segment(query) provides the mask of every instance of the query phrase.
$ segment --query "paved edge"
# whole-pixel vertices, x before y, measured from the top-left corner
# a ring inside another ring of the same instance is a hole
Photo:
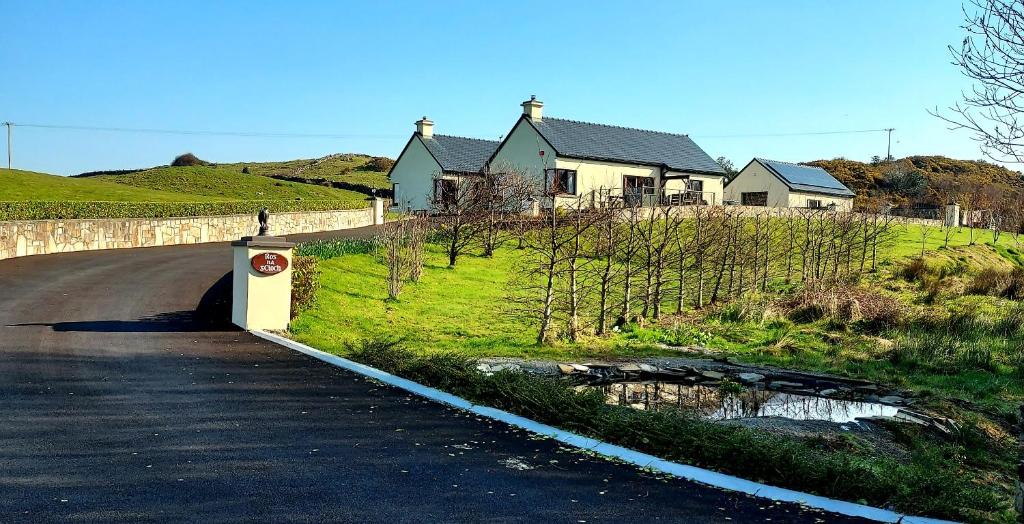
[[[311,347],[271,332],[254,330],[253,335],[320,360],[440,403],[461,409],[554,439],[565,444],[638,466],[719,488],[743,493],[770,500],[797,503],[805,506],[848,516],[864,518],[882,522],[912,524],[944,524],[952,521],[906,515],[888,510],[763,484],[693,466],[667,461],[651,455],[597,440],[528,419],[505,411],[473,403],[465,399]]]

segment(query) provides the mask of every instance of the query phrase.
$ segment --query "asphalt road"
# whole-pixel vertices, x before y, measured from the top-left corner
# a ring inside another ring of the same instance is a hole
[[[647,521],[710,522],[835,522],[849,520],[789,504],[777,504],[676,479],[660,479],[628,466],[588,456],[511,428],[411,396],[238,331],[209,329],[196,322],[194,311],[207,290],[230,269],[230,246],[218,244],[46,255],[0,261],[0,522],[188,521],[363,522],[624,522]],[[364,229],[332,235],[367,234]]]

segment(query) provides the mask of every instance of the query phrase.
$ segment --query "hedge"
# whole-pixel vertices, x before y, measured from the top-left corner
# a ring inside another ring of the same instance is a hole
[[[25,220],[119,218],[159,218],[209,216],[243,214],[256,214],[264,206],[273,213],[304,211],[320,211],[368,208],[368,202],[361,200],[270,200],[263,201],[183,202],[122,202],[100,201],[0,201],[0,221]]]

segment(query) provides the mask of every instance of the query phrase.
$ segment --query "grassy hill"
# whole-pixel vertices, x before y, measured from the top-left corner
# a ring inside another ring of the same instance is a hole
[[[105,218],[144,218],[244,214],[252,214],[265,206],[273,212],[330,210],[361,208],[367,205],[365,194],[307,184],[279,181],[261,176],[204,166],[200,167],[164,167],[112,175],[73,178],[19,170],[0,169],[0,221],[15,220]]]
[[[119,184],[108,180],[88,178],[73,178],[20,170],[0,169],[0,201],[21,201],[40,200],[63,201],[116,201],[121,202],[136,201],[159,202],[214,201],[214,197]]]
[[[221,199],[238,200],[274,199],[279,200],[304,199],[313,200],[364,200],[366,195],[356,192],[302,183],[276,180],[259,174],[242,172],[242,164],[174,167],[166,166],[119,174],[105,174],[86,177],[77,180],[113,183],[140,188],[169,191],[184,194]]]
[[[997,197],[1011,197],[1024,198],[1024,179],[1020,173],[986,161],[959,160],[941,156],[911,156],[891,162],[876,162],[866,163],[840,158],[829,160],[818,160],[804,163],[823,168],[858,194],[860,201],[885,200],[903,206],[916,204],[931,205],[942,205],[942,193],[951,189],[961,193],[984,192]]]
[[[390,189],[391,185],[385,168],[373,161],[375,157],[358,154],[335,154],[315,159],[299,160],[279,162],[224,164],[222,165],[248,169],[250,173],[268,176],[284,176],[301,179],[309,183],[325,185],[329,183],[339,183],[368,189]]]

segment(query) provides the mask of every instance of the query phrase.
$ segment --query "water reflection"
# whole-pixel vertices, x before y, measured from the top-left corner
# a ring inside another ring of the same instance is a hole
[[[596,386],[580,386],[584,388],[597,388],[605,394],[607,403],[646,410],[670,408],[692,410],[706,418],[717,420],[756,417],[783,417],[796,420],[822,420],[843,423],[866,417],[894,417],[900,408],[876,403],[833,399],[754,389],[746,389],[741,392],[726,392],[714,387],[657,382],[625,382]]]

